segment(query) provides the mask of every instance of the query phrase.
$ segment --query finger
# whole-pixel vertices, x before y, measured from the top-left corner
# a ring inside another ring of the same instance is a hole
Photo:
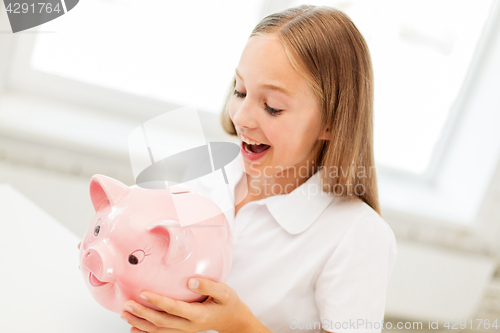
[[[78,249],[80,249],[81,243],[80,241],[78,244]]]
[[[120,317],[128,323],[133,326],[142,331],[149,332],[154,332],[158,330],[158,326],[157,328],[153,323],[149,322],[146,320],[136,316],[128,312],[123,312]]]
[[[212,297],[216,302],[221,303],[226,303],[230,300],[232,290],[229,286],[224,283],[220,283],[212,281],[208,279],[196,277],[197,278],[191,278],[188,283],[188,286],[192,291],[202,295],[207,295]],[[199,281],[197,285],[195,281]]]
[[[158,307],[167,313],[187,320],[187,321],[191,321],[199,316],[200,312],[199,303],[190,303],[173,299],[165,296],[161,295],[148,291],[143,291],[140,296],[143,297],[150,303]]]
[[[136,302],[132,301],[128,301],[125,303],[125,307],[129,307],[129,309],[132,309],[132,314],[137,317],[139,317],[153,324],[158,327],[175,328],[183,328],[190,322],[186,319],[164,312],[155,310],[142,305]],[[137,327],[142,329],[141,327],[137,326]]]
[[[142,319],[128,312],[122,312],[121,318],[128,322],[129,324],[133,326],[129,331],[135,333],[140,333],[144,332],[146,333],[150,332],[173,333],[177,333],[186,332],[175,329],[167,328],[162,328],[158,327],[144,319]]]
[[[154,332],[169,333],[185,333],[185,331],[182,331],[174,329],[167,329],[163,328],[158,331],[158,329]],[[148,333],[150,332],[143,331],[135,327],[131,327],[130,332],[133,333]]]
[[[131,327],[130,332],[133,333],[148,333],[145,331],[143,331],[135,327]]]
[[[156,331],[152,331],[152,332],[171,333],[185,333],[185,331],[181,331],[176,329],[160,328],[156,328]],[[149,332],[141,330],[136,327],[131,326],[130,331],[132,333],[149,333]]]

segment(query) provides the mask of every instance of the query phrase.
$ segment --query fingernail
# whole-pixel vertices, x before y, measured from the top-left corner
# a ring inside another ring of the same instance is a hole
[[[145,300],[147,301],[149,299],[145,296],[147,295],[141,294],[140,293],[140,297]]]
[[[189,286],[191,289],[195,289],[198,288],[199,284],[199,281],[196,279],[190,279],[189,282]]]
[[[124,306],[124,307],[127,311],[132,312],[133,312],[133,311],[132,307],[131,307],[127,305]]]
[[[124,314],[123,313],[120,317],[122,320],[123,318],[123,320],[128,322],[128,321]]]

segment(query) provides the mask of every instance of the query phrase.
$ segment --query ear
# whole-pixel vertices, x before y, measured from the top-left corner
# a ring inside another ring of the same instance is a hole
[[[318,140],[330,140],[331,136],[331,132],[329,127],[327,127],[323,129],[320,136],[319,135]]]
[[[90,183],[90,194],[92,203],[96,212],[98,211],[101,206],[107,202],[112,206],[114,205],[122,198],[128,193],[130,192],[130,188],[124,184],[112,178],[102,175],[99,174],[92,176]]]
[[[181,227],[179,222],[174,220],[161,220],[153,223],[147,227],[147,231],[166,240],[168,244],[168,249],[164,259],[164,265],[170,265],[175,264],[183,261],[187,259],[191,253],[193,248],[193,236],[191,231],[189,228]]]

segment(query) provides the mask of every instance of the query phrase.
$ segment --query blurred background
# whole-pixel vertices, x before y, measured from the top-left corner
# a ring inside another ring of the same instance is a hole
[[[83,236],[94,213],[88,191],[90,176],[103,173],[130,185],[134,184],[127,146],[129,133],[148,119],[186,105],[194,105],[199,112],[205,136],[210,141],[235,141],[223,132],[219,122],[219,115],[227,89],[249,34],[257,22],[268,14],[304,3],[332,6],[348,14],[366,39],[371,52],[375,77],[375,155],[383,217],[395,232],[398,242],[398,259],[388,294],[386,321],[420,321],[426,330],[429,320],[439,320],[439,329],[449,331],[443,324],[448,320],[488,319],[492,325],[500,315],[500,164],[500,0],[430,0],[410,1],[383,0],[321,1],[277,0],[233,1],[85,0],[65,15],[38,27],[12,34],[4,8],[0,6],[0,183],[9,183],[77,235]],[[171,129],[179,141],[188,140],[181,127]],[[480,327],[471,330],[489,332],[495,328]]]

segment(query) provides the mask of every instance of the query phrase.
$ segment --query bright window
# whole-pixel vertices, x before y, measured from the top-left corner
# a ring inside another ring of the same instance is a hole
[[[120,0],[112,1],[95,0],[80,2],[74,9],[64,16],[40,26],[40,31],[55,31],[55,33],[38,33],[32,59],[32,65],[35,69],[52,74],[130,93],[154,98],[183,106],[193,104],[203,111],[220,112],[225,94],[249,34],[258,20],[263,0],[249,2],[220,0],[210,1]]]
[[[199,109],[216,113],[220,111],[225,93],[249,34],[260,18],[266,1],[179,1],[147,0],[139,2],[130,0],[102,1],[81,1],[76,8],[62,17],[41,26],[41,31],[56,31],[56,33],[38,33],[31,65],[37,70],[84,82],[170,102],[181,106],[195,104]],[[304,3],[333,6],[347,13],[353,20],[367,40],[372,55],[375,77],[375,153],[377,164],[420,174],[426,171],[437,142],[441,137],[443,126],[450,116],[467,74],[491,6],[492,1],[454,0],[399,1],[395,0],[343,1],[308,1]],[[290,1],[288,8],[304,2]]]
[[[305,2],[317,5],[330,5],[343,11],[350,16],[367,41],[371,53],[374,70],[375,98],[374,104],[375,114],[375,157],[378,164],[419,174],[424,173],[430,161],[432,152],[441,135],[441,131],[459,94],[491,7],[492,1],[452,0],[399,1],[401,0],[353,1],[336,0],[318,1],[313,0]],[[305,1],[294,1],[292,5],[303,3]]]

